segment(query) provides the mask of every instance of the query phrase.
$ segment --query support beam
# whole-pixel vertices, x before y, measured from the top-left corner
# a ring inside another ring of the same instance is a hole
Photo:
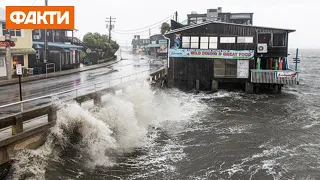
[[[218,90],[218,81],[212,80],[212,92],[217,92]]]

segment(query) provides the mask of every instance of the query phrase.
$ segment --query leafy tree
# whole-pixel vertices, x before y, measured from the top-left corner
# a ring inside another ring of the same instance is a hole
[[[160,30],[162,31],[160,31],[163,36],[165,33],[170,31],[171,29],[170,25],[168,23],[164,22],[161,27]]]
[[[89,32],[91,33],[87,33],[83,38],[83,43],[91,49],[94,50],[98,49],[102,49],[103,52],[105,52],[101,54],[99,58],[103,58],[112,57],[119,48],[119,46],[116,41],[111,41],[109,44],[109,38],[107,35],[98,33],[97,32],[93,33]]]

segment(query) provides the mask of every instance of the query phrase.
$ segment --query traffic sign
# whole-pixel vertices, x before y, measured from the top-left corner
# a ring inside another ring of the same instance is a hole
[[[91,49],[88,48],[86,51],[87,54],[90,54],[92,52]]]
[[[22,75],[22,68],[21,64],[16,64],[16,74],[20,76]]]

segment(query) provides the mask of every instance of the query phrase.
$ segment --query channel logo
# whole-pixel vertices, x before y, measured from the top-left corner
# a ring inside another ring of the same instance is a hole
[[[74,6],[6,6],[6,28],[9,29],[74,29]]]

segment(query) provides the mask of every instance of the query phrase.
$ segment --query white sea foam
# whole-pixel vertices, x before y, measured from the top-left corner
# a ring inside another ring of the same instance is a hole
[[[49,162],[53,160],[62,163],[64,159],[59,159],[64,149],[75,143],[72,138],[75,133],[80,137],[77,147],[79,151],[86,157],[85,164],[88,168],[93,168],[97,166],[113,166],[116,162],[114,157],[120,154],[130,152],[136,148],[142,147],[149,148],[154,148],[154,140],[157,136],[148,135],[148,130],[150,126],[157,128],[160,127],[169,134],[177,132],[178,126],[165,126],[170,122],[174,121],[181,125],[179,122],[187,122],[199,110],[205,106],[186,95],[177,97],[175,90],[165,93],[152,91],[147,84],[138,84],[128,87],[122,95],[118,96],[107,95],[103,99],[105,105],[98,109],[83,108],[76,103],[71,103],[65,104],[57,101],[57,106],[62,107],[58,114],[58,119],[55,126],[51,128],[50,132],[44,145],[36,150],[25,150],[17,155],[13,167],[13,179],[44,179],[46,168]],[[155,153],[151,151],[149,155],[144,158],[150,158],[148,163],[160,163],[169,160],[179,161],[184,155],[181,146],[175,142],[171,142]],[[161,169],[164,170],[174,170],[175,167],[169,166]]]

